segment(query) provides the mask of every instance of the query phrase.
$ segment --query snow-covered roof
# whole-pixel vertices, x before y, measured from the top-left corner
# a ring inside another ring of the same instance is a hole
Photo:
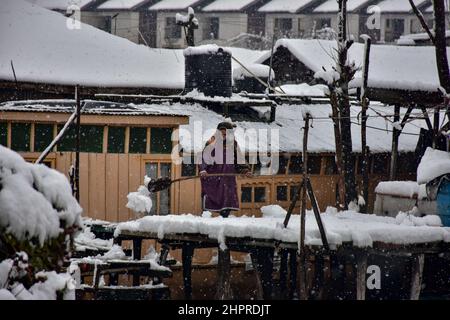
[[[338,2],[335,0],[327,0],[327,1],[323,3],[316,7],[313,11],[315,13],[334,13],[338,12]],[[373,0],[348,0],[347,3],[347,12],[351,12],[356,10],[360,8],[368,3],[372,1]]]
[[[149,10],[157,11],[158,10],[182,10],[186,9],[191,6],[194,6],[204,0],[162,0],[149,7]]]
[[[370,61],[368,82],[368,86],[372,88],[387,89],[420,90],[425,91],[436,92],[440,84],[437,72],[435,58],[435,50],[433,46],[412,47],[408,47],[389,45],[372,45],[370,55]],[[327,70],[331,70],[336,64],[335,60],[337,44],[336,41],[322,40],[281,39],[276,42],[275,50],[282,46],[286,48],[300,61],[308,68],[314,72],[321,71],[323,66]],[[355,61],[357,67],[361,67],[364,55],[364,44],[358,43],[354,43],[349,50],[349,61]],[[350,85],[354,87],[360,87],[362,74],[360,69],[356,74]],[[268,58],[266,54],[257,62],[261,62]],[[450,49],[447,48],[448,53],[450,54]]]
[[[450,153],[428,147],[425,152],[418,167],[417,172],[417,184],[426,184],[434,179],[446,174],[450,174]]]
[[[313,119],[313,126],[309,131],[308,151],[314,153],[335,152],[334,133],[333,124],[329,116],[332,112],[330,104],[318,104],[316,105],[281,105],[276,108],[276,119],[273,123],[249,121],[236,121],[236,129],[235,136],[241,148],[247,152],[258,152],[258,145],[245,140],[245,133],[249,134],[249,130],[263,130],[279,133],[279,148],[281,152],[302,152],[302,132],[303,114],[309,111]],[[206,141],[214,134],[216,126],[227,119],[221,115],[197,104],[173,104],[169,106],[163,106],[155,104],[143,104],[136,107],[145,109],[150,108],[168,108],[173,112],[186,112],[189,116],[189,124],[180,125],[180,144],[186,152],[198,152],[202,150]],[[394,108],[389,106],[376,105],[372,103],[368,113],[369,118],[367,124],[367,143],[372,153],[391,152],[392,130],[393,126],[378,114],[389,115],[391,120],[394,113]],[[404,152],[415,151],[421,127],[427,128],[426,122],[422,120],[416,120],[412,123],[407,123],[399,139],[399,151]],[[356,153],[361,151],[360,129],[357,118],[361,110],[360,106],[351,106],[352,124],[352,135],[353,149]],[[258,107],[261,113],[270,112],[263,107]],[[401,118],[406,111],[403,107],[401,111]],[[202,137],[197,136],[202,132]]]
[[[299,0],[295,1],[289,0],[272,0],[257,10],[260,12],[283,12],[296,13],[300,10],[304,8],[306,6],[318,0]]]
[[[83,100],[84,106],[81,114],[112,115],[140,116],[144,115],[153,116],[187,116],[190,114],[181,110],[171,111],[169,107],[160,106],[151,108],[144,109],[135,107],[133,104],[124,104],[104,101],[88,100]],[[30,112],[70,113],[74,113],[76,104],[75,100],[28,100],[24,101],[10,101],[0,104],[0,113],[9,111]]]
[[[216,0],[202,9],[203,12],[207,12],[234,11],[239,11],[244,9],[248,6],[260,0]]]
[[[98,6],[97,9],[104,10],[115,10],[113,9],[121,10],[125,10],[132,9],[149,1],[150,0],[107,0],[107,1]]]
[[[407,13],[412,12],[412,9],[410,4],[409,1],[405,0],[384,0],[376,4],[376,6],[379,7],[381,13],[389,13],[393,12],[398,13]],[[428,2],[430,1],[428,0],[413,0],[414,4],[418,7],[419,7]]]
[[[18,82],[47,83],[51,84],[92,86],[99,87],[134,87],[180,89],[184,89],[184,58],[182,49],[156,49],[136,44],[126,39],[112,35],[82,22],[80,29],[68,29],[67,24],[67,18],[60,14],[31,4],[21,0],[2,0],[0,15],[0,42],[2,46],[0,53],[0,79],[14,81],[14,77],[10,67],[12,60]],[[229,48],[235,58],[245,64],[251,64],[266,52],[237,48]],[[233,67],[239,66],[233,61]]]
[[[25,0],[31,3],[47,9],[64,10],[66,10],[72,5],[78,6],[81,10],[82,9],[86,6],[95,2],[97,0]]]
[[[425,10],[424,8],[423,12],[428,13],[433,13],[434,11],[434,7],[435,6],[432,5],[428,6]],[[445,8],[445,12],[449,12],[449,6],[447,2],[447,1],[444,2]]]
[[[268,217],[257,218],[245,216],[241,217],[215,218],[205,216],[195,216],[191,214],[183,215],[147,216],[137,220],[119,223],[115,232],[115,236],[129,232],[148,232],[156,234],[162,238],[175,234],[200,234],[216,240],[222,249],[226,247],[226,237],[274,240],[290,243],[298,243],[300,236],[300,215],[292,215],[286,228],[281,227],[287,211],[278,206],[268,206],[270,211],[275,211]],[[396,218],[377,216],[373,214],[362,214],[351,211],[338,212],[333,208],[329,207],[321,216],[330,247],[335,248],[345,242],[351,242],[356,247],[372,247],[376,241],[393,244],[406,244],[432,242],[450,242],[450,233],[446,228],[442,228],[440,219],[436,216],[428,216],[421,218],[411,219],[406,215],[399,214]],[[305,245],[323,245],[316,221],[312,212],[308,211],[306,215],[305,231]]]

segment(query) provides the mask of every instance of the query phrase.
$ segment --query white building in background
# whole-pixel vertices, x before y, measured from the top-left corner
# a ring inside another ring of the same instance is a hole
[[[202,42],[210,42],[223,43],[229,40],[244,34],[264,35],[265,29],[265,16],[257,11],[258,8],[268,2],[268,0],[216,0],[202,9],[200,18],[202,34]]]
[[[199,14],[201,8],[211,2],[211,0],[162,0],[149,7],[149,11],[155,13],[156,17],[157,30],[156,31],[156,47],[171,48],[184,48],[186,45],[186,39],[182,27],[176,24],[176,19],[175,17],[176,13],[187,15],[188,8],[192,7],[196,14],[197,19],[201,20],[201,16]],[[194,35],[195,42],[201,39],[201,28],[195,30]]]

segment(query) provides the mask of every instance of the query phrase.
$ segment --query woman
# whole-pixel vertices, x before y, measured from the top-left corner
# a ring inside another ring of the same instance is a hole
[[[245,163],[245,159],[242,155],[238,145],[234,138],[233,130],[234,126],[229,122],[221,122],[217,127],[216,133],[207,143],[202,154],[202,162],[199,169],[201,177],[202,196],[203,204],[203,210],[215,212],[219,212],[221,216],[225,218],[229,216],[230,212],[239,210],[239,203],[237,189],[236,176],[231,175],[238,173],[251,177],[250,167]],[[207,176],[215,174],[231,174],[228,176]]]

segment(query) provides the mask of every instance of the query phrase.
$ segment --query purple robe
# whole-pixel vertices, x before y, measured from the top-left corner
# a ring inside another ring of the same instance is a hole
[[[222,176],[220,177],[201,177],[201,186],[203,205],[203,209],[209,211],[234,210],[239,210],[239,203],[237,191],[236,176]],[[226,163],[227,156],[227,152],[232,152],[233,150],[224,146],[223,147],[223,152],[219,151],[218,156],[219,158],[221,152],[223,160],[222,163],[211,163],[211,160],[205,160],[209,158],[205,155],[205,149],[202,155],[202,162],[199,167],[199,171],[205,171],[209,174],[223,174],[245,173],[249,169],[245,165],[240,167],[237,163],[236,154],[238,151],[237,143],[234,141],[234,156],[232,159],[232,163]],[[214,148],[210,154],[214,157],[218,148]]]

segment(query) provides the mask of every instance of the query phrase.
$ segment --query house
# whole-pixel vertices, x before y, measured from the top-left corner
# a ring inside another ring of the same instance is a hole
[[[353,36],[356,42],[358,41],[360,34],[369,34],[373,37],[373,33],[366,26],[366,22],[368,17],[367,12],[368,8],[379,0],[351,0],[347,2],[347,33]],[[313,28],[317,31],[327,27],[332,27],[337,33],[338,29],[338,2],[335,0],[327,0],[327,1],[319,5],[313,9],[311,14],[314,24]]]
[[[203,8],[201,11],[200,24],[202,31],[202,43],[212,41],[217,44],[225,44],[229,40],[237,37],[243,34],[248,34],[260,36],[264,35],[265,16],[256,10],[269,0],[246,0],[240,1],[220,0],[216,0]]]
[[[396,41],[402,35],[410,34],[422,32],[423,30],[418,19],[414,13],[409,2],[408,1],[384,0],[376,4],[378,10],[380,14],[380,33],[379,42],[384,43],[391,43]],[[429,27],[432,27],[432,11],[425,11],[425,9],[429,9],[430,4],[430,0],[415,0],[414,2],[418,9],[422,12]]]
[[[186,15],[189,7],[193,8],[197,15],[201,10],[201,8],[209,4],[212,0],[188,0],[184,1],[174,0],[162,0],[149,7],[148,11],[156,13],[157,28],[156,41],[156,47],[169,48],[185,48],[187,45],[182,27],[176,24],[176,14],[178,13]],[[194,36],[195,41],[201,40],[202,31],[199,29],[195,29]],[[198,15],[197,19],[199,19]]]
[[[417,103],[421,105],[433,105],[442,102],[442,97],[438,90],[439,86],[439,79],[436,71],[435,52],[434,47],[410,47],[390,45],[372,45],[371,49],[367,92],[371,101],[380,101],[390,104],[404,104]],[[322,81],[314,77],[317,71],[330,70],[336,65],[335,52],[337,46],[336,41],[324,40],[281,39],[276,42],[273,55],[272,64],[276,76],[275,81],[278,85],[283,84],[315,83]],[[360,43],[354,43],[348,52],[350,61],[354,61],[357,67],[361,67],[364,56],[364,45]],[[362,79],[362,73],[359,69],[349,86],[356,89],[361,87]],[[270,64],[270,54],[265,54],[256,63]],[[416,68],[410,68],[412,64]]]
[[[265,35],[271,39],[274,35],[276,39],[281,38],[301,38],[308,34],[312,29],[313,25],[313,21],[310,14],[313,8],[325,0],[303,0],[299,1],[281,0],[273,0],[257,9],[258,12],[265,15]]]
[[[81,21],[96,27],[107,32],[127,39],[133,42],[147,45],[154,48],[156,44],[156,15],[147,10],[148,6],[157,1],[155,0],[108,0],[97,5],[94,10],[90,10],[82,13]]]

